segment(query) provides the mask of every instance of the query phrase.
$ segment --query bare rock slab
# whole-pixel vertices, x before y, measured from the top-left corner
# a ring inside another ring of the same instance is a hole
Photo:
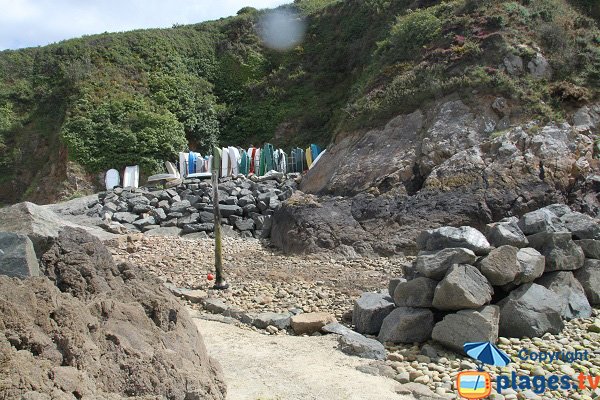
[[[500,314],[500,308],[494,305],[489,305],[477,310],[461,310],[454,314],[450,314],[444,317],[444,319],[436,324],[432,333],[432,339],[453,350],[460,353],[463,352],[463,344],[469,342],[488,342],[496,343],[498,339]]]
[[[471,249],[476,255],[484,255],[489,253],[491,249],[489,242],[483,234],[474,228],[466,226],[457,228],[453,227],[443,227],[436,229],[424,231],[417,237],[417,245],[420,249],[429,251],[436,250],[441,250],[447,248],[453,248],[457,247]]]
[[[10,277],[25,278],[33,276],[40,276],[40,271],[38,262],[32,242],[26,235],[7,232],[0,232],[0,275],[5,275]]]
[[[405,307],[401,307],[394,309],[384,320],[378,338],[380,342],[404,343],[423,342],[430,339],[434,324],[434,319],[432,311],[428,309]]]
[[[326,325],[333,322],[337,322],[334,316],[328,313],[320,312],[316,312],[314,313],[304,313],[296,315],[291,318],[291,326],[295,333],[299,335],[306,334],[312,334],[320,331]]]
[[[439,280],[443,279],[450,267],[455,264],[473,264],[478,258],[472,250],[464,248],[448,248],[437,251],[420,251],[416,259],[415,265],[418,272],[424,276],[433,279]]]
[[[145,232],[145,235],[152,237],[179,237],[183,230],[177,227],[157,227],[159,228],[152,229]]]
[[[424,277],[419,277],[414,279],[397,285],[394,294],[394,302],[396,306],[424,308],[432,306],[435,290],[438,284],[437,280]]]
[[[540,285],[533,283],[529,283],[523,285],[511,292],[509,296],[498,303],[500,310],[500,327],[499,332],[501,336],[521,338],[522,337],[540,337],[546,333],[558,334],[564,327],[563,321],[561,316],[562,310],[562,303],[560,297],[552,291]]]
[[[378,334],[384,319],[395,307],[394,302],[390,296],[378,293],[363,293],[360,298],[356,300],[352,315],[352,321],[355,326],[355,330],[360,333],[367,334]]]
[[[600,260],[592,259],[587,259],[581,269],[574,271],[574,276],[581,284],[585,292],[587,298],[590,304],[596,306],[600,305]]]
[[[489,282],[482,273],[473,266],[464,264],[459,264],[453,266],[449,271],[445,278],[440,282],[436,288],[433,301],[433,306],[438,309],[443,310],[459,310],[471,308],[476,309],[490,302],[492,298],[493,290]]]

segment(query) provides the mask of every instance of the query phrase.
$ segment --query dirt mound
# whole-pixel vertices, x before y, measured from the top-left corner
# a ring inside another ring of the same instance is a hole
[[[182,305],[155,279],[134,266],[114,263],[110,254],[100,241],[80,229],[66,228],[43,257],[42,264],[47,276],[22,280],[0,276],[0,391],[10,398],[43,399],[99,399],[141,398],[148,399],[223,399],[226,395],[220,366],[208,356],[202,338]]]

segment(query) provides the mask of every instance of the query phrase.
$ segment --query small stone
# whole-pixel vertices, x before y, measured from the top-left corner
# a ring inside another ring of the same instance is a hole
[[[334,316],[330,314],[322,312],[314,312],[312,313],[304,313],[291,317],[291,324],[292,328],[296,334],[300,335],[305,334],[311,334],[319,331],[326,325],[333,322],[337,322]]]

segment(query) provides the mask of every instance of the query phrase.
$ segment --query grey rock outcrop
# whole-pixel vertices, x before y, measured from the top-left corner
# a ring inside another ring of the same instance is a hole
[[[0,232],[0,274],[11,277],[24,278],[41,275],[38,262],[33,245],[30,239],[25,235],[7,232]]]
[[[398,284],[395,289],[393,300],[396,306],[403,307],[408,307],[423,308],[432,307],[433,300],[438,281],[424,277],[420,277]]]
[[[378,334],[384,319],[394,308],[394,303],[391,297],[383,294],[375,293],[363,293],[360,298],[356,300],[352,315],[352,321],[355,326],[355,330],[360,333],[367,334]]]
[[[585,257],[582,249],[573,242],[570,232],[561,232],[551,233],[541,232],[528,237],[531,246],[545,256],[546,262],[545,272],[572,270],[578,269],[582,267],[584,262]]]
[[[529,72],[535,79],[539,79],[550,78],[552,74],[551,68],[549,63],[542,53],[538,53],[528,62],[527,67]]]
[[[465,248],[448,248],[437,251],[420,251],[416,259],[415,266],[419,273],[426,277],[439,280],[443,279],[450,267],[455,264],[473,264],[477,259],[477,257],[473,251]]]
[[[498,339],[500,314],[499,306],[489,305],[476,310],[461,310],[454,314],[447,314],[444,319],[436,324],[432,332],[432,339],[455,351],[462,353],[464,344],[468,342],[489,342],[496,343]]]
[[[542,286],[534,283],[529,283],[521,286],[510,293],[508,297],[502,300],[498,305],[500,308],[500,327],[499,332],[501,336],[508,337],[539,337],[546,333],[558,334],[564,327],[561,316],[562,308],[562,301],[558,295]]]
[[[383,343],[387,342],[398,343],[404,343],[423,342],[430,339],[434,324],[434,320],[432,311],[428,309],[404,307],[399,307],[390,313],[384,320],[378,336],[378,340]]]
[[[587,259],[581,269],[574,271],[574,275],[581,284],[584,290],[590,304],[596,306],[600,305],[600,260]]]
[[[581,284],[574,276],[572,272],[568,271],[559,271],[546,274],[534,282],[541,285],[557,294],[561,298],[562,306],[561,316],[566,319],[581,318],[589,318],[592,314],[592,309]]]
[[[590,178],[599,172],[594,157],[594,138],[591,131],[574,129],[566,123],[543,126],[532,122],[522,126],[503,128],[500,113],[488,103],[470,107],[450,96],[429,108],[393,118],[383,128],[340,136],[318,163],[302,180],[300,188],[304,193],[286,204],[274,215],[277,245],[287,252],[310,252],[325,249],[335,250],[341,245],[369,244],[375,253],[385,255],[416,250],[415,239],[423,229],[434,229],[444,225],[481,227],[510,216],[519,216],[553,203],[568,203],[572,208],[595,216],[600,209],[600,202],[594,194],[598,189],[598,183]],[[498,128],[507,130],[491,137],[490,133]],[[361,165],[361,174],[356,174],[356,165]],[[500,243],[524,247],[514,242]]]
[[[443,310],[460,310],[470,308],[478,308],[490,302],[492,298],[493,290],[486,278],[481,273],[478,269],[470,265],[459,264],[453,266],[449,271],[445,278],[440,282],[435,290],[433,301],[433,306],[438,309]]]

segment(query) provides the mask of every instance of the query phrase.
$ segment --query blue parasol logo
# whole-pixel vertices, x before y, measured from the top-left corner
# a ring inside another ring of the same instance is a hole
[[[510,357],[491,342],[473,342],[469,343],[465,343],[463,347],[466,354],[472,358],[480,362],[479,366],[479,370],[483,370],[482,364],[486,364],[501,367],[508,365],[511,361]]]

